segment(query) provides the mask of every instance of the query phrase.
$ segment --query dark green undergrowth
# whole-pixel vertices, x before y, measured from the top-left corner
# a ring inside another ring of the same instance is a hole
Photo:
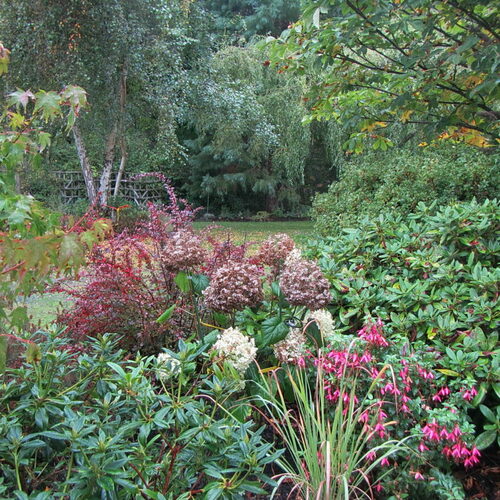
[[[170,361],[161,363],[153,357],[128,360],[125,352],[119,350],[112,337],[107,335],[98,340],[85,341],[77,347],[59,332],[48,333],[38,332],[28,344],[23,362],[0,375],[0,498],[35,499],[129,499],[144,498],[160,500],[186,499],[202,493],[206,499],[225,498],[244,499],[246,492],[265,493],[263,486],[274,482],[263,473],[266,465],[275,461],[280,453],[271,451],[272,445],[264,442],[261,431],[251,420],[239,420],[237,412],[241,383],[217,369],[207,370],[202,368],[208,357],[202,355],[206,345],[180,342],[177,353],[163,354]]]
[[[318,231],[325,235],[338,234],[343,227],[348,227],[364,216],[375,216],[382,212],[395,211],[402,214],[410,213],[415,210],[419,202],[444,204],[454,201],[469,201],[475,197],[478,201],[500,197],[500,164],[498,152],[484,151],[462,144],[452,144],[448,143],[424,148],[410,147],[385,151],[370,151],[346,163],[339,181],[332,184],[328,192],[317,196],[313,204],[312,215]]]

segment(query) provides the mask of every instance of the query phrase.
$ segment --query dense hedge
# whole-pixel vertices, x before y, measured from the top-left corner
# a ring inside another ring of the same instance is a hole
[[[453,201],[468,201],[475,197],[478,201],[499,196],[500,176],[500,164],[498,152],[484,151],[461,144],[448,144],[418,148],[393,149],[389,151],[372,151],[355,158],[346,164],[339,181],[332,184],[328,192],[317,196],[313,204],[313,217],[316,221],[317,229],[323,234],[332,234],[354,223],[360,216],[377,214],[383,211],[395,209],[401,214],[412,212],[420,201],[446,203]]]
[[[406,337],[412,343],[424,341],[436,355],[436,369],[449,379],[449,383],[460,386],[473,381],[479,393],[475,401],[476,406],[482,403],[494,412],[500,411],[500,377],[498,324],[500,319],[499,293],[500,271],[499,262],[500,206],[497,200],[487,200],[480,204],[475,201],[440,206],[419,204],[414,214],[402,215],[387,214],[365,219],[355,229],[346,229],[342,235],[320,239],[309,244],[309,256],[315,258],[332,285],[332,301],[329,308],[336,322],[337,332],[354,333],[363,326],[366,316],[381,318],[391,338]],[[488,422],[478,414],[478,427],[485,430],[478,445],[485,447],[500,439],[498,429],[487,427],[493,418],[491,412],[481,409]]]

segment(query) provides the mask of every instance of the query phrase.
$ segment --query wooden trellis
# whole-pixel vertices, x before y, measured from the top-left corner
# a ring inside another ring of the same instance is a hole
[[[160,183],[155,179],[146,177],[137,179],[122,179],[120,186],[119,196],[129,202],[141,207],[144,207],[148,201],[154,202],[158,202],[162,200],[163,189]],[[85,199],[87,195],[84,180],[81,171],[57,171],[52,173],[60,180],[59,185],[61,198],[64,203],[71,203],[81,199]],[[115,179],[113,176],[110,183],[110,188],[114,186]]]

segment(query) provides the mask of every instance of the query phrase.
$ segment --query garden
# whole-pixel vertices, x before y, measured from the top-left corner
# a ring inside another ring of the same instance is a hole
[[[42,3],[21,1],[0,6],[0,77],[2,89],[0,125],[0,498],[21,500],[68,499],[291,499],[302,500],[497,499],[500,486],[500,360],[499,325],[500,183],[498,123],[498,7],[489,1],[463,2],[337,0],[213,2],[206,0]],[[138,207],[126,197],[128,183],[137,178],[152,180],[161,196]],[[63,204],[57,173],[81,171],[82,200]]]

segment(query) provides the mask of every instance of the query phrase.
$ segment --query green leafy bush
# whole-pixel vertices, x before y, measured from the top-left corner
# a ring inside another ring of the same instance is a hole
[[[413,211],[419,202],[428,202],[447,203],[453,201],[468,201],[475,197],[478,201],[499,196],[500,176],[499,154],[488,154],[462,144],[443,144],[424,148],[393,149],[384,152],[372,151],[355,158],[350,162],[346,162],[339,181],[332,184],[328,192],[317,196],[313,206],[313,217],[316,221],[316,228],[324,235],[337,233],[343,228],[353,224],[361,216],[373,216],[385,211],[395,210],[403,214]]]
[[[437,355],[435,369],[455,384],[467,386],[474,381],[475,391],[463,395],[474,400],[476,406],[482,403],[492,411],[478,411],[475,417],[484,430],[477,446],[484,449],[498,439],[493,416],[500,401],[500,371],[497,327],[500,316],[500,307],[498,303],[498,285],[500,278],[498,259],[500,247],[498,241],[500,208],[497,200],[488,200],[481,204],[475,201],[440,207],[419,204],[417,211],[406,216],[388,215],[362,221],[357,229],[346,229],[344,235],[311,242],[309,253],[315,258],[332,285],[332,301],[330,307],[338,332],[354,333],[362,327],[366,316],[378,316],[383,320],[392,336],[404,335],[412,342],[424,340]]]
[[[0,378],[0,492],[11,498],[131,499],[148,498],[159,500],[189,498],[200,495],[208,499],[224,498],[243,499],[246,492],[265,493],[262,487],[266,482],[274,484],[264,473],[264,467],[277,459],[280,453],[270,451],[271,445],[262,440],[262,429],[256,431],[251,420],[241,422],[236,418],[241,382],[231,371],[214,366],[211,375],[202,375],[207,372],[202,353],[207,346],[180,342],[178,353],[165,352],[161,356],[128,360],[110,336],[84,343],[78,350],[58,332],[37,333],[37,345],[29,353],[21,367],[8,369]]]

